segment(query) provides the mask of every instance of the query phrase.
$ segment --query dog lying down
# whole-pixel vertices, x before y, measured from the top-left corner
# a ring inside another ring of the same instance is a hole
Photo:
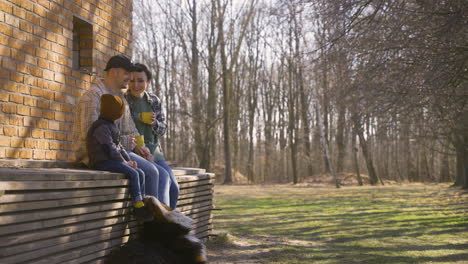
[[[193,220],[176,210],[171,210],[157,199],[151,196],[147,196],[144,200],[145,204],[154,216],[154,221],[143,223],[143,229],[140,233],[140,238],[130,241],[116,250],[113,250],[104,263],[111,264],[198,264],[207,263],[205,247],[201,240],[189,232],[194,229],[193,224]]]

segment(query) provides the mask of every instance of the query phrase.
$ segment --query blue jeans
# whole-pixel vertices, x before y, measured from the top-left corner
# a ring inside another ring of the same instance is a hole
[[[103,171],[109,171],[111,172],[122,173],[126,175],[130,182],[130,192],[133,202],[138,202],[143,200],[145,193],[145,173],[141,169],[137,169],[133,168],[126,164],[118,161],[110,160],[103,160],[105,161],[100,161],[95,164],[95,169]]]
[[[171,168],[169,166],[165,160],[159,160],[154,162],[158,168],[160,177],[159,180],[159,190],[160,196],[159,200],[170,207],[170,208],[175,209],[177,204],[179,193],[179,186]]]
[[[158,190],[159,188],[159,184],[160,178],[159,174],[158,169],[155,165],[155,164],[134,153],[129,151],[128,153],[130,157],[130,159],[137,162],[138,168],[140,168],[145,174],[145,187],[146,187],[145,191],[146,195],[150,195],[155,197],[159,199],[160,198]]]

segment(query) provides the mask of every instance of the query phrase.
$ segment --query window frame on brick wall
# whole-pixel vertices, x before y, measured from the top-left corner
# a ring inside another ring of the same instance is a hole
[[[92,24],[76,16],[73,16],[73,39],[72,68],[75,70],[91,72],[93,68],[93,53],[94,43],[93,39],[94,37]]]

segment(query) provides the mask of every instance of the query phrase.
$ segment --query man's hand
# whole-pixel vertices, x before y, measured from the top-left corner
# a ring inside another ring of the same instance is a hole
[[[156,113],[153,112],[152,115],[152,121],[151,125],[154,126],[157,122],[157,118],[156,120],[157,116]]]
[[[130,160],[131,161],[126,161],[126,164],[133,168],[137,168],[137,164],[136,161]]]
[[[134,136],[130,135],[127,136],[130,143],[130,149],[134,149],[136,146],[136,140]]]
[[[149,150],[146,146],[138,147],[138,146],[134,148],[134,152],[144,158],[149,161],[153,161],[153,157]]]

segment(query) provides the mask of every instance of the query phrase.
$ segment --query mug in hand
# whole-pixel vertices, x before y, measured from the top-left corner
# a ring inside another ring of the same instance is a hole
[[[147,124],[151,124],[153,120],[152,121],[153,112],[142,112],[138,114],[139,118],[142,122]]]
[[[145,146],[144,145],[144,135],[138,135],[140,136],[135,136],[136,141],[136,145],[139,147]]]

